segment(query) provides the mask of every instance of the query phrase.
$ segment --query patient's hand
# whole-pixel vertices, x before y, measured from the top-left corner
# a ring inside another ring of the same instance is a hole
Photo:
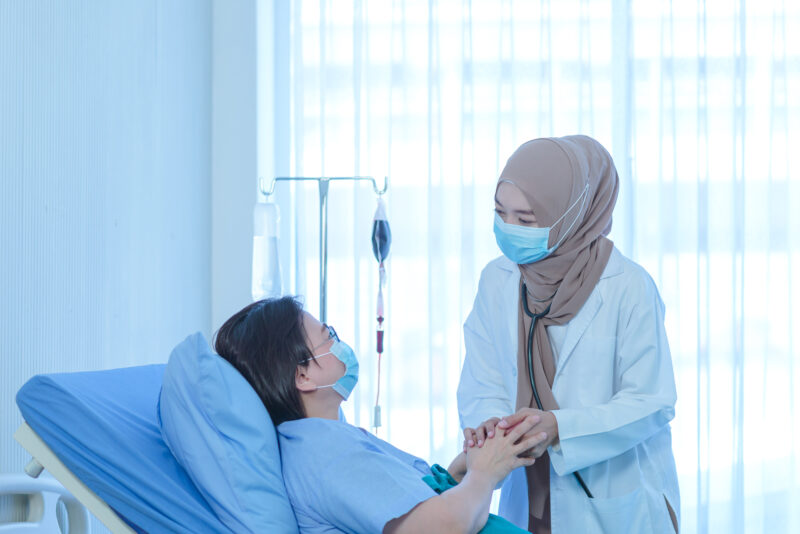
[[[492,417],[484,422],[476,428],[465,428],[463,432],[464,434],[464,440],[463,449],[465,453],[469,447],[477,446],[481,447],[485,439],[493,437],[496,424],[501,420],[497,417]]]
[[[460,452],[455,458],[448,467],[447,470],[450,474],[456,481],[460,483],[466,473],[467,468],[466,465],[466,453]]]
[[[547,438],[525,452],[524,456],[531,456],[535,458],[541,457],[550,445],[557,444],[559,435],[557,421],[555,415],[551,412],[543,411],[531,408],[522,408],[516,413],[506,417],[499,421],[496,426],[497,432],[503,431],[507,432],[533,417],[538,419],[538,422],[525,433],[522,439],[542,433],[546,434]]]
[[[463,432],[464,436],[463,450],[466,452],[468,448],[475,446],[482,447],[485,440],[494,437],[496,428],[501,419],[497,417],[493,417],[488,419],[475,428],[465,428]],[[510,428],[511,424],[503,429]],[[538,415],[533,416],[538,418]]]
[[[466,463],[467,471],[472,477],[472,473],[487,477],[493,486],[500,482],[515,468],[533,465],[535,458],[519,456],[548,438],[544,431],[527,435],[536,425],[540,420],[535,417],[526,417],[508,431],[501,433],[495,433],[493,437],[485,440],[482,447],[469,447],[466,454]]]

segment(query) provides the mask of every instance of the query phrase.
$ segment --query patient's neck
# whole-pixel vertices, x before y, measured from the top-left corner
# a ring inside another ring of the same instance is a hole
[[[307,417],[314,417],[335,420],[339,420],[339,408],[341,401],[329,398],[318,398],[321,396],[309,395],[303,395],[301,399],[303,403],[305,411]]]

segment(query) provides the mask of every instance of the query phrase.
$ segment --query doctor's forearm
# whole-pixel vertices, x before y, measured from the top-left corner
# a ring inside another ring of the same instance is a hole
[[[672,413],[668,408],[656,409],[644,415],[638,410],[633,410],[627,406],[622,407],[611,404],[582,409],[565,409],[554,411],[559,423],[560,435],[558,446],[552,448],[550,456],[553,467],[558,474],[563,475],[609,459],[625,452],[656,433],[669,423]],[[608,421],[610,412],[616,412],[615,420],[621,424],[610,426],[599,424],[603,420]],[[625,411],[629,412],[625,418]]]

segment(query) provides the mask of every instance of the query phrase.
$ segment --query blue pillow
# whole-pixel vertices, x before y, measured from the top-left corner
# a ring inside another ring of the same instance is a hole
[[[160,398],[159,412],[163,439],[221,521],[235,533],[275,532],[298,533],[298,527],[283,482],[276,431],[262,402],[246,380],[231,364],[213,352],[203,335],[199,332],[190,336],[174,349],[165,370]]]

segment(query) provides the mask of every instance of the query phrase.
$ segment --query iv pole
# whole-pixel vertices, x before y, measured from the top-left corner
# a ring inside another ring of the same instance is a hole
[[[378,189],[376,179],[371,176],[348,176],[344,177],[276,177],[270,180],[268,189],[263,178],[259,179],[259,188],[262,194],[269,196],[274,193],[276,182],[281,181],[318,181],[320,205],[319,211],[320,233],[320,321],[326,324],[327,316],[326,288],[327,284],[327,202],[329,183],[333,181],[370,181],[377,196],[382,196],[388,189],[388,177],[384,177],[384,184],[382,189]]]

